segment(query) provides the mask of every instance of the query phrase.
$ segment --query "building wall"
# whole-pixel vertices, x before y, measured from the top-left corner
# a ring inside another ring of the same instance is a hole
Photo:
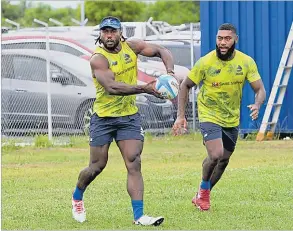
[[[217,28],[223,23],[228,22],[234,24],[238,30],[239,42],[236,48],[254,58],[257,64],[267,92],[267,102],[275,77],[293,19],[293,2],[286,1],[282,2],[278,2],[268,1],[264,2],[256,1],[200,1],[201,31],[201,54],[204,55],[215,48],[215,43]],[[265,106],[262,107],[260,117],[257,121],[253,122],[249,117],[249,111],[246,106],[254,102],[254,95],[248,83],[244,86],[241,114],[241,123],[240,127],[243,132],[257,131],[260,125],[265,108]],[[282,132],[293,132],[293,72],[292,70],[284,102],[281,111],[278,128]]]

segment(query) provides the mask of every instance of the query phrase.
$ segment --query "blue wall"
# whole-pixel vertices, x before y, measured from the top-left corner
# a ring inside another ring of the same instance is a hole
[[[201,54],[204,55],[215,48],[217,28],[223,23],[228,22],[234,24],[238,30],[239,42],[236,47],[238,49],[254,58],[257,64],[267,92],[267,101],[269,96],[281,58],[286,41],[293,19],[293,2],[274,2],[270,1],[262,2],[258,1],[254,2],[238,1],[200,1],[201,32]],[[281,112],[277,129],[281,132],[293,132],[293,71],[292,71]],[[241,112],[241,129],[244,133],[252,131],[257,131],[261,123],[265,107],[263,105],[258,121],[253,122],[249,117],[249,112],[246,106],[254,102],[254,94],[249,85],[247,83],[244,88]]]

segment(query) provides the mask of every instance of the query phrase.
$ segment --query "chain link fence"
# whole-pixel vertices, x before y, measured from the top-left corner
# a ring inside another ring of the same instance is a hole
[[[97,35],[96,27],[72,27],[70,28],[49,28],[49,40],[46,36],[46,30],[39,31],[34,29],[5,34],[2,34],[1,70],[2,90],[2,106],[1,115],[2,135],[9,137],[33,137],[38,134],[48,134],[51,130],[53,137],[88,135],[90,117],[93,113],[92,107],[95,99],[95,90],[92,79],[89,63],[89,59],[95,48],[94,41]],[[200,56],[200,32],[194,27],[194,34],[192,38],[187,26],[183,31],[174,30],[170,32],[157,22],[156,30],[159,34],[152,34],[148,31],[155,32],[146,25],[124,25],[123,32],[126,37],[140,37],[146,41],[162,45],[169,49],[173,55],[176,63],[175,70],[176,74],[185,77],[192,65]],[[142,124],[145,131],[157,134],[169,132],[176,118],[177,108],[177,100],[163,100],[147,94],[139,94],[137,98],[137,105],[142,118]],[[149,82],[166,71],[161,59],[139,56],[138,67],[138,84]],[[196,99],[196,94],[191,94],[186,113],[191,128],[197,121],[197,113],[193,114],[193,101],[191,95]],[[146,34],[136,34],[138,30],[142,31],[143,27]],[[46,52],[46,40],[50,49]],[[50,84],[48,88],[48,79]],[[196,113],[196,105],[194,104]]]

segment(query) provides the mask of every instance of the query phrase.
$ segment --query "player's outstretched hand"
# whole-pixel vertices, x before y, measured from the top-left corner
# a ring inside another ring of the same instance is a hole
[[[252,119],[252,120],[256,120],[258,118],[259,112],[259,106],[256,104],[252,104],[247,106],[250,110],[251,111],[250,115]]]
[[[177,118],[172,128],[172,132],[174,136],[178,136],[186,133],[187,131],[187,122],[185,118],[183,118],[177,117]]]
[[[144,86],[144,91],[149,94],[151,94],[158,98],[164,99],[165,98],[161,95],[162,94],[155,89],[156,80],[154,80],[150,82],[145,85]]]

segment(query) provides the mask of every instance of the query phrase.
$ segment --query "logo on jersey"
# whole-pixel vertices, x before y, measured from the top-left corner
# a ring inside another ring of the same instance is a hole
[[[213,82],[212,85],[212,87],[220,87],[220,83],[218,82]]]
[[[236,70],[236,75],[243,75],[243,73],[242,68],[239,64]]]
[[[124,54],[125,63],[127,64],[128,63],[132,62],[132,60],[129,54]]]
[[[214,67],[209,67],[207,71],[207,73],[208,75],[213,77],[218,75],[219,73],[220,75],[221,69],[218,69]]]

